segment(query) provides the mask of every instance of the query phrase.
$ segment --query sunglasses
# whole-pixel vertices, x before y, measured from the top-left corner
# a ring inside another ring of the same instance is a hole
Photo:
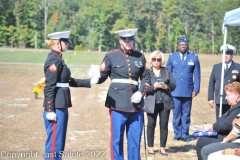
[[[156,62],[161,62],[163,60],[160,58],[152,58],[153,63],[154,62],[158,61]]]

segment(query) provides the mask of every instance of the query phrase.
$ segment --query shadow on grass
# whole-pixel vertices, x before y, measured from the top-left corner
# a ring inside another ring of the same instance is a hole
[[[172,146],[168,148],[167,152],[171,153],[184,152],[189,152],[191,150],[195,150],[196,149],[196,145],[191,144],[187,144],[187,145],[176,146]]]

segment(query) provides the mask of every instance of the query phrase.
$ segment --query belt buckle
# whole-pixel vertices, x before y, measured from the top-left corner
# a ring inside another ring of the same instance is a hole
[[[129,84],[134,84],[134,81],[130,79],[129,82]]]

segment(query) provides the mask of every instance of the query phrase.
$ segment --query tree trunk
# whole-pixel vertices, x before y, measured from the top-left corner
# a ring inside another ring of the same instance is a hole
[[[189,24],[188,19],[185,23],[185,28],[184,26],[185,30],[185,34],[187,38],[188,35],[188,28]]]
[[[193,54],[195,51],[195,46],[196,36],[199,29],[199,23],[197,23],[195,27],[194,32],[193,45],[194,45],[193,48]]]
[[[167,29],[168,35],[169,38],[170,36],[170,32],[171,34],[170,27],[170,23],[169,21]],[[168,40],[168,52],[171,53],[171,43],[169,39]]]
[[[214,54],[214,23],[212,19],[212,54]]]

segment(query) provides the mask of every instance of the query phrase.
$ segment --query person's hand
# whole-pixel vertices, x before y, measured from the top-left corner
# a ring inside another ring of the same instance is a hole
[[[155,90],[156,89],[160,88],[163,89],[167,89],[167,86],[162,82],[157,83],[159,82],[155,82],[154,85]]]
[[[96,84],[98,83],[99,79],[99,77],[93,76],[90,81],[91,85]]]
[[[202,130],[205,131],[212,130],[212,124],[208,123],[206,123],[202,125]]]
[[[227,142],[225,138],[224,138],[222,142],[220,143],[226,143]]]
[[[192,92],[192,98],[197,96],[197,93],[196,92]]]
[[[224,155],[231,155],[240,156],[240,148],[237,148],[233,149],[229,148],[222,151],[223,156]]]
[[[48,120],[57,121],[57,117],[55,113],[56,112],[47,112],[46,117]]]
[[[139,103],[141,101],[142,97],[142,93],[138,91],[134,93],[131,98],[131,102],[134,103]]]
[[[214,100],[209,100],[208,103],[211,108],[214,108],[215,104]]]

